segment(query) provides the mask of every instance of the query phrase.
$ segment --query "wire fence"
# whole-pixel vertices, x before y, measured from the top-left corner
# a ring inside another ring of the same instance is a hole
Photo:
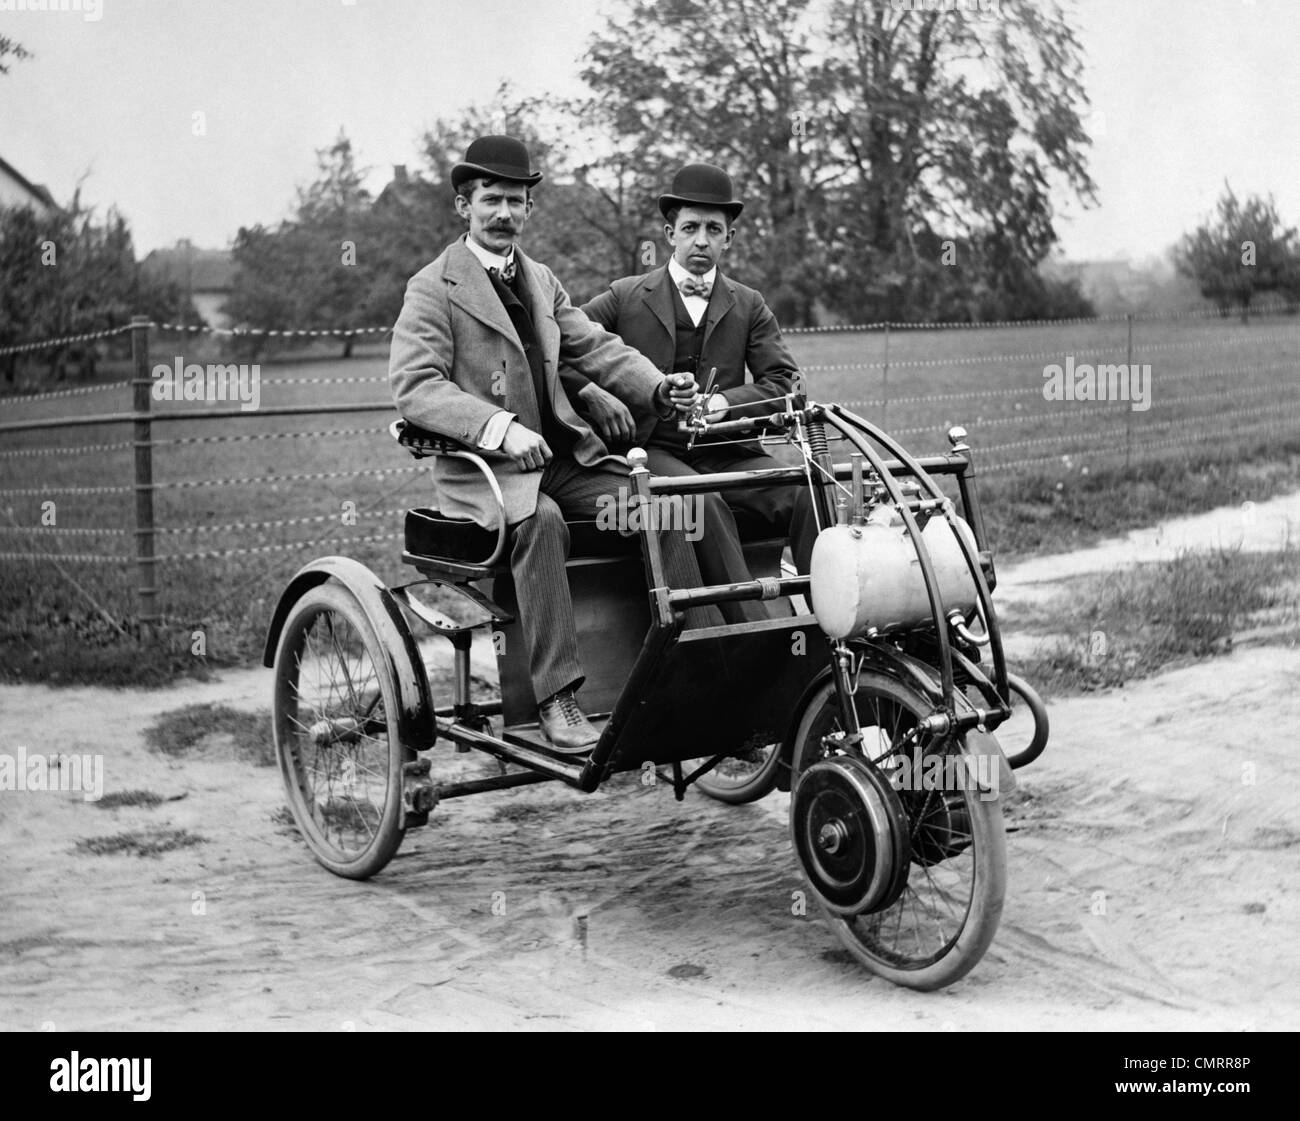
[[[195,400],[182,399],[185,341],[201,334],[226,342],[259,332],[151,322],[139,317],[121,328],[0,348],[0,357],[131,336],[130,377],[0,398],[0,573],[19,564],[118,572],[115,595],[133,597],[141,628],[188,619],[237,598],[323,550],[395,559],[405,508],[432,500],[423,472],[384,432],[394,414],[382,359],[313,359],[300,372],[284,366],[265,378],[254,363],[257,402],[235,395],[247,363],[208,364]],[[1188,313],[988,324],[872,324],[787,331],[790,343],[812,399],[839,402],[870,417],[920,453],[942,450],[949,425],[966,426],[980,474],[1088,472],[1104,465],[1148,462],[1214,441],[1264,441],[1300,433],[1300,322],[1290,309],[1274,309],[1247,327],[1200,309]],[[207,565],[227,580],[210,604],[168,593],[169,572],[182,579],[197,565]],[[309,340],[384,336],[390,328],[262,331],[268,337]],[[226,393],[213,397],[212,366],[227,372]],[[174,369],[173,394],[159,392]],[[184,603],[184,617],[173,614],[167,604]],[[1034,345],[1016,345],[1033,328]]]

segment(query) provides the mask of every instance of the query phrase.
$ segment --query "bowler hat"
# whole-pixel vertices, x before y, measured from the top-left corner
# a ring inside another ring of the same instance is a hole
[[[658,205],[666,219],[671,208],[685,206],[696,206],[718,208],[727,213],[729,220],[734,220],[741,212],[744,204],[734,198],[731,179],[721,168],[705,163],[686,164],[673,178],[670,193],[659,196]]]
[[[451,173],[452,186],[455,190],[466,180],[473,178],[487,178],[521,182],[532,188],[543,178],[542,173],[533,171],[527,148],[523,142],[512,137],[501,135],[490,135],[477,138],[468,146],[464,161],[455,165]]]

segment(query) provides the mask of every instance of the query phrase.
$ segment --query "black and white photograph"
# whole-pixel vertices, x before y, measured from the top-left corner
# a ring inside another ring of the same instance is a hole
[[[148,1040],[83,1033],[302,1032],[831,1032],[1145,1036],[1086,1061],[1100,1100],[1258,1093],[1258,1034],[1300,1029],[1300,382],[1300,8],[1276,0],[0,0],[0,1029],[57,1035],[26,1074],[41,1091],[154,1100]]]

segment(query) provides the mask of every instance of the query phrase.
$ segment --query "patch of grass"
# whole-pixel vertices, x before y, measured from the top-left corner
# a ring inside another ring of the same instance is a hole
[[[206,843],[206,839],[185,829],[158,829],[130,831],[99,837],[84,839],[76,843],[76,851],[99,855],[114,855],[159,856],[164,853],[186,847]]]
[[[1300,436],[1242,446],[1228,442],[1212,445],[1190,457],[1142,462],[1130,468],[1116,467],[1069,472],[1063,479],[1061,472],[978,477],[979,497],[995,561],[1018,555],[1066,552],[1172,518],[1188,516],[1249,501],[1257,503],[1300,488]]]
[[[263,710],[251,714],[223,705],[204,703],[185,706],[162,714],[145,732],[146,744],[152,749],[169,756],[183,756],[200,749],[213,750],[233,758],[260,766],[269,766],[275,763],[270,712]]]
[[[1040,614],[1039,625],[1057,634],[1078,635],[1077,639],[1059,638],[1019,668],[1043,693],[1067,693],[1121,686],[1127,681],[1148,676],[1172,663],[1215,656],[1231,649],[1236,634],[1265,618],[1272,622],[1295,620],[1300,602],[1300,550],[1255,554],[1221,549],[1204,552],[1182,552],[1171,561],[1137,566],[1123,572],[1088,577],[1066,593],[1057,596]]]
[[[162,803],[164,799],[161,795],[145,790],[127,790],[106,794],[95,803],[101,809],[117,808],[123,806],[139,806],[147,808],[152,808]]]
[[[182,678],[209,679],[214,662],[190,654],[190,632],[164,629],[142,641],[137,622],[129,617],[122,621],[123,635],[93,610],[41,611],[53,598],[67,595],[56,575],[47,570],[43,578],[30,571],[30,585],[23,590],[22,564],[6,570],[6,575],[16,573],[13,584],[0,593],[0,606],[7,614],[7,624],[0,634],[0,682],[38,681],[52,685],[97,684],[118,687],[158,687]]]

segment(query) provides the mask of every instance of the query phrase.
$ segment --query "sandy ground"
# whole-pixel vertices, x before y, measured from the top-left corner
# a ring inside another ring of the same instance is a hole
[[[147,789],[170,799],[155,807],[100,808],[74,793],[0,793],[0,1026],[12,1029],[705,1029],[816,1028],[1269,1030],[1300,1028],[1300,764],[1291,733],[1300,721],[1300,649],[1245,645],[1223,659],[1182,668],[1121,690],[1054,703],[1052,744],[1038,763],[1017,773],[1020,788],[1008,808],[1009,877],[1006,913],[993,947],[971,976],[939,994],[916,994],[875,978],[850,960],[818,913],[792,914],[792,893],[802,888],[790,846],[784,794],[741,809],[622,780],[589,797],[550,785],[447,802],[373,882],[346,882],[319,868],[285,817],[278,770],[233,762],[219,751],[175,761],[146,749],[142,732],[161,712],[206,700],[253,711],[269,708],[270,671],[246,670],[160,692],[0,687],[0,751],[103,753],[108,791]],[[1172,524],[1064,557],[1041,558],[1002,569],[998,598],[1013,627],[1017,608],[1077,574],[1159,555],[1183,542],[1274,548],[1300,528],[1300,496]],[[79,853],[77,840],[134,830],[188,829],[204,842],[153,857]]]

